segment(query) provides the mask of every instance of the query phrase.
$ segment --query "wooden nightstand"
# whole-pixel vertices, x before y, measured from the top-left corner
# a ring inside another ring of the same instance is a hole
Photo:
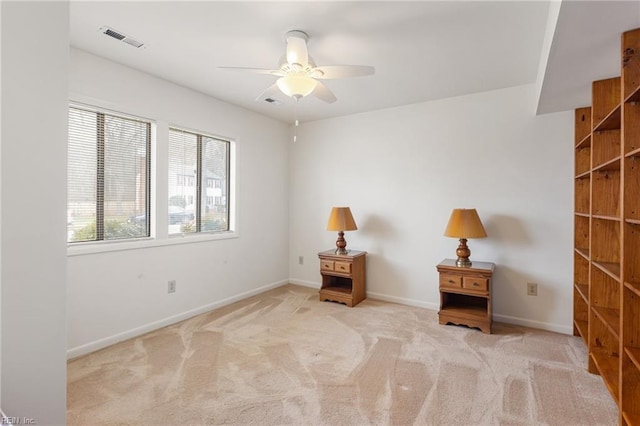
[[[320,260],[320,270],[322,277],[322,286],[319,292],[319,301],[334,301],[347,304],[351,308],[366,298],[366,256],[367,252],[361,251],[351,250],[345,255],[339,255],[335,254],[335,250],[329,250],[318,253]]]
[[[491,291],[491,283],[494,267],[494,263],[473,261],[471,267],[457,267],[454,259],[446,259],[436,266],[439,273],[440,304],[439,317],[439,324],[446,324],[450,323],[479,328],[482,332],[490,334],[492,322]]]

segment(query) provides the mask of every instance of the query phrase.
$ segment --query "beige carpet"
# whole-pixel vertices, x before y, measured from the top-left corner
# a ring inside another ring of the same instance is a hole
[[[190,425],[227,424],[250,425],[414,425],[536,425],[617,425],[617,409],[599,377],[586,373],[586,349],[579,338],[497,323],[491,336],[463,327],[437,325],[437,312],[367,299],[354,308],[329,302],[318,302],[317,290],[289,285],[73,360],[68,363],[68,425]]]

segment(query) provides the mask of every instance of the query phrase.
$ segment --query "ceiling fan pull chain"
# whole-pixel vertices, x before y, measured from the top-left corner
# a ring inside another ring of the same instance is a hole
[[[299,126],[298,113],[298,105],[299,97],[296,97],[295,100],[296,102],[294,108],[294,130],[293,143],[297,142],[297,131]]]

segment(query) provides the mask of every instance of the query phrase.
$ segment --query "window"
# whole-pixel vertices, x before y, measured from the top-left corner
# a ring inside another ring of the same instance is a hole
[[[197,133],[174,128],[169,128],[169,234],[175,234],[209,232],[223,232],[229,230],[229,207],[228,202],[229,183],[230,141]],[[188,176],[182,182],[170,178],[177,175]],[[219,199],[220,203],[215,202]]]
[[[70,106],[69,113],[68,167],[68,242],[78,242],[125,239],[145,237],[150,236],[150,171],[151,123],[137,118],[112,115],[99,111]]]

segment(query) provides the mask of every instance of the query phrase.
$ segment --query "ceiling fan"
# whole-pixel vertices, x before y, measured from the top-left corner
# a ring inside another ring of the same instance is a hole
[[[372,75],[375,71],[374,67],[358,65],[337,65],[317,66],[312,57],[308,55],[307,43],[309,36],[305,32],[298,30],[293,30],[286,33],[286,54],[281,58],[278,69],[270,69],[239,67],[218,67],[224,69],[239,70],[272,75],[280,77],[276,82],[261,93],[256,100],[273,100],[280,92],[297,100],[311,94],[323,101],[329,103],[334,103],[337,99],[330,89],[318,80],[327,79],[334,79]]]

